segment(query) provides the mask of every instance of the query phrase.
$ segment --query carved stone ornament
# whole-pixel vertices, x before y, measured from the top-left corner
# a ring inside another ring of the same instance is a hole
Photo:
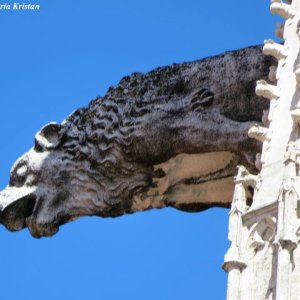
[[[234,216],[230,214],[229,227],[229,238],[231,245],[224,259],[228,265],[228,254],[233,249],[232,261],[237,260],[244,262],[244,268],[230,267],[224,268],[228,273],[228,281],[227,300],[265,299],[288,300],[299,300],[300,288],[300,254],[299,239],[300,217],[300,181],[299,166],[300,144],[300,101],[299,78],[300,50],[299,28],[300,20],[300,0],[289,1],[285,3],[278,0],[272,0],[271,5],[271,12],[278,14],[285,19],[285,25],[280,27],[280,36],[284,38],[284,44],[278,44],[271,40],[267,40],[263,49],[264,54],[273,56],[279,61],[276,69],[272,67],[269,76],[270,81],[276,83],[276,85],[271,84],[264,80],[257,81],[256,94],[270,100],[270,109],[264,111],[263,122],[266,127],[255,125],[250,128],[249,136],[263,142],[262,154],[257,156],[255,165],[259,171],[253,195],[248,207]],[[236,211],[236,203],[245,202],[245,196],[240,192],[238,196],[234,195],[232,209]],[[240,189],[240,182],[235,182],[236,190]]]
[[[268,105],[268,101],[261,100],[254,92],[255,82],[260,78],[267,80],[270,67],[277,64],[273,58],[262,55],[260,46],[227,52],[222,55],[189,63],[175,64],[154,70],[145,74],[135,73],[122,79],[118,85],[109,88],[106,94],[93,100],[86,108],[78,109],[60,124],[50,123],[42,128],[36,135],[34,147],[18,159],[11,170],[10,182],[6,189],[0,193],[1,223],[13,231],[28,227],[33,237],[50,236],[56,233],[61,225],[82,216],[93,215],[104,217],[114,217],[145,210],[170,206],[184,211],[195,212],[216,206],[223,207],[230,207],[234,187],[233,180],[237,164],[243,164],[251,171],[255,170],[254,164],[255,156],[261,149],[260,143],[247,137],[247,131],[251,125],[260,121],[262,112]],[[246,199],[250,198],[251,194],[247,192]]]

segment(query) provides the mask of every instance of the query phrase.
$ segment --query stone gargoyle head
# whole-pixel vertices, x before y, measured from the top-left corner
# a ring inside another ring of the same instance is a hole
[[[63,136],[61,124],[51,123],[42,128],[36,135],[34,148],[18,159],[12,168],[9,185],[1,194],[1,209],[3,212],[1,216],[1,220],[9,230],[16,231],[28,226],[32,235],[36,237],[53,235],[58,229],[58,225],[70,220],[72,217],[70,214],[70,203],[69,198],[76,198],[76,190],[70,190],[70,186],[74,185],[75,189],[80,189],[80,178],[76,179],[80,175],[80,171],[76,169],[76,164],[72,163],[71,155],[66,152],[56,150],[61,143]],[[76,215],[87,214],[88,204],[85,211],[79,206]],[[77,210],[74,206],[71,211]]]
[[[36,135],[34,147],[16,161],[12,169],[8,187],[0,193],[0,222],[13,232],[27,226],[34,237],[51,236],[56,233],[61,225],[81,216],[94,215],[105,217],[113,217],[144,210],[170,206],[186,211],[199,211],[214,206],[229,207],[231,200],[236,165],[241,163],[253,170],[255,153],[260,151],[260,146],[253,140],[248,138],[247,131],[253,122],[259,121],[266,103],[255,95],[254,90],[256,79],[266,78],[273,60],[261,54],[261,47],[250,47],[222,55],[190,63],[179,64],[157,69],[146,74],[135,73],[122,79],[118,85],[109,89],[104,97],[93,100],[88,107],[76,111],[60,124],[51,123],[42,128]]]

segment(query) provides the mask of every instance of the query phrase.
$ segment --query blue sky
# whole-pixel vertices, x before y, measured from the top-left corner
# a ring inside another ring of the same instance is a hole
[[[60,122],[75,109],[87,105],[89,101],[99,95],[103,95],[110,85],[114,85],[124,76],[136,71],[145,72],[159,66],[194,60],[237,48],[262,43],[263,39],[274,38],[275,18],[269,14],[269,1],[255,0],[242,2],[235,0],[227,1],[171,0],[106,0],[36,0],[31,2],[42,6],[39,11],[0,11],[0,96],[1,106],[0,189],[4,188],[8,182],[9,170],[16,159],[33,145],[34,134],[45,124],[51,121]],[[164,300],[191,299],[224,299],[226,291],[226,275],[221,268],[223,257],[228,247],[227,236],[228,209],[213,209],[197,214],[189,214],[170,209],[128,215],[117,219],[85,218],[61,227],[60,232],[52,238],[33,239],[26,230],[13,234],[0,227],[0,243],[1,267],[0,278],[2,299],[46,300],[51,299],[104,299],[108,300],[123,299]]]

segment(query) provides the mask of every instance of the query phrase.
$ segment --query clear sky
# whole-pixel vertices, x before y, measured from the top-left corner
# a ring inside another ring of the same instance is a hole
[[[26,3],[40,4],[40,11],[0,11],[0,99],[1,107],[0,130],[1,134],[0,161],[0,189],[4,188],[8,182],[9,170],[16,159],[33,145],[34,134],[45,124],[51,121],[60,122],[75,109],[87,105],[89,101],[99,95],[103,95],[110,85],[116,84],[122,77],[135,71],[146,72],[158,66],[194,60],[251,45],[260,44],[265,39],[274,38],[274,30],[277,19],[269,14],[269,0],[237,1],[159,0],[34,0]],[[111,219],[93,217],[83,218],[60,228],[60,232],[54,237],[37,240],[31,237],[27,229],[13,234],[0,227],[0,275],[1,299],[14,300],[82,299],[129,300],[225,299],[226,289],[226,275],[221,268],[223,257],[229,245],[227,239],[228,209],[211,209],[202,213],[192,214],[177,211],[173,209],[163,209]],[[6,2],[0,0],[0,5]]]

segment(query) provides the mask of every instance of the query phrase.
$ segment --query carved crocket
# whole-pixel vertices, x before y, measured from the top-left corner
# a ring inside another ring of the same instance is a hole
[[[260,152],[259,145],[253,140],[248,138],[247,132],[251,122],[260,121],[263,109],[268,104],[254,94],[256,79],[266,78],[273,60],[261,54],[261,47],[251,47],[190,63],[176,64],[156,69],[146,74],[135,73],[122,79],[118,85],[110,88],[105,96],[93,100],[87,107],[76,111],[60,124],[54,123],[48,124],[37,133],[34,147],[20,158],[12,168],[10,182],[7,188],[0,193],[1,222],[10,230],[19,230],[27,226],[34,237],[50,236],[57,232],[60,225],[80,216],[95,215],[106,217],[114,217],[133,212],[170,206],[187,211],[200,211],[212,206],[229,207],[233,190],[233,177],[236,165],[241,163],[253,170],[255,153]]]

